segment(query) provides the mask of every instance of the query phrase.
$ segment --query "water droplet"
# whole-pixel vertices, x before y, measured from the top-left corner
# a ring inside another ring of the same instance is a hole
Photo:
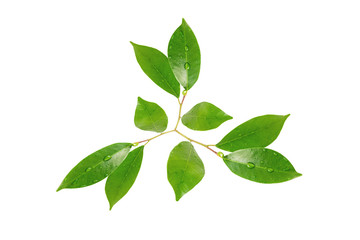
[[[172,45],[171,46],[170,44],[169,49],[172,49]]]
[[[255,167],[255,164],[251,162],[248,162],[247,165],[248,168],[251,169]]]
[[[265,148],[261,151],[265,152],[267,150]]]
[[[111,159],[113,157],[110,155],[108,155],[104,157],[103,161],[107,161]]]
[[[217,155],[221,158],[225,157],[223,156],[225,155],[221,152],[218,152]]]
[[[271,173],[275,171],[273,170],[275,169],[269,168],[268,167],[267,172]]]
[[[183,90],[182,94],[185,96],[187,94],[187,90]]]
[[[188,70],[190,69],[190,65],[187,61],[184,65],[184,67],[187,71]]]
[[[185,45],[185,51],[188,51],[189,49],[187,45]]]
[[[276,156],[277,156],[277,153],[274,152],[273,154]]]
[[[91,167],[89,167],[85,169],[85,172],[89,172],[91,169]]]
[[[134,147],[138,146],[138,144],[140,143],[136,142],[132,144]]]

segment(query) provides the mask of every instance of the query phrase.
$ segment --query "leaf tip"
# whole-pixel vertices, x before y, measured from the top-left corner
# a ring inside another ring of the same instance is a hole
[[[67,187],[64,186],[64,182],[63,181],[57,189],[56,192],[58,192],[63,189]]]
[[[289,114],[288,114],[284,116],[286,120],[290,115],[291,114]]]
[[[176,199],[177,202],[180,200],[182,196],[176,195],[175,199]]]

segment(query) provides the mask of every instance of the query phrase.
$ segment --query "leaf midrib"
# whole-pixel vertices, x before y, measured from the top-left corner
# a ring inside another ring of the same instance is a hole
[[[161,133],[161,130],[156,127],[155,123],[152,118],[150,112],[149,112],[147,107],[145,107],[145,110],[148,115],[149,119],[150,119],[151,123],[156,131],[158,132],[159,130]]]
[[[247,163],[240,162],[234,161],[230,159],[226,158],[224,158],[225,161],[229,161],[235,163],[243,165],[246,167],[247,167]],[[290,169],[289,171],[285,171],[273,169],[275,173],[276,172],[283,173],[289,173],[291,172],[298,173],[294,170]],[[268,168],[260,166],[258,166],[254,164],[256,166],[253,168],[261,169],[267,171]],[[248,170],[252,170],[254,169],[250,169]],[[271,174],[273,173],[268,173]]]
[[[163,74],[153,63],[153,62],[150,57],[146,56],[147,55],[142,54],[144,57],[148,59],[151,64],[151,65],[160,75],[162,80],[161,82],[166,84],[170,89],[173,93],[172,94],[176,96],[177,96],[177,94],[170,84],[167,81],[167,79]],[[164,54],[163,56],[167,59],[167,58]],[[160,53],[162,54],[161,51]]]
[[[67,186],[71,186],[75,181],[76,180],[81,178],[82,176],[91,172],[95,169],[101,164],[105,162],[103,160],[102,158],[99,162],[92,166],[88,166],[92,169],[91,170],[87,172],[85,171],[79,175],[76,176],[78,177],[74,177]],[[126,147],[112,154],[111,155],[112,159],[114,157],[112,156],[119,152],[123,150],[128,147]],[[85,167],[84,171],[86,169]]]
[[[190,160],[190,156],[192,152],[192,148],[190,146],[190,149],[187,160],[185,168],[182,175],[182,179],[180,180],[179,185],[182,184],[183,184],[186,172],[187,171]]]
[[[183,51],[184,49],[185,53],[185,64],[188,63],[189,65],[188,60],[188,51],[185,51],[185,48],[186,47],[188,47],[187,43],[186,30],[185,32],[186,27],[185,24],[182,24],[182,28],[184,35],[184,41],[185,45]],[[185,69],[186,75],[186,89],[189,89],[189,76],[188,71],[191,69],[189,68],[190,69]],[[185,66],[182,67],[185,68]],[[191,68],[191,65],[190,66]]]
[[[236,137],[230,140],[224,142],[218,145],[220,146],[236,141],[237,141],[245,137],[247,137],[256,133],[260,131],[261,130],[267,129],[270,128],[270,125],[266,127],[262,127],[257,129],[256,130],[246,134]],[[275,124],[270,124],[272,125],[276,124],[274,123]]]

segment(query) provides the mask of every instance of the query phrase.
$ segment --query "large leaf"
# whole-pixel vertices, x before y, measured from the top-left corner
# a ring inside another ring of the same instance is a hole
[[[262,183],[278,183],[290,180],[297,177],[301,176],[301,174],[296,172],[296,171],[292,165],[284,156],[277,152],[269,149],[263,148],[252,148],[248,149],[244,149],[236,151],[224,157],[224,161],[231,171],[237,175],[246,179],[257,182]]]
[[[171,69],[167,57],[162,53],[156,49],[149,47],[135,44],[131,42],[132,46],[133,45],[137,61],[144,72],[152,81],[164,90],[178,98],[180,95],[180,86]]]
[[[257,147],[265,147],[272,143],[278,136],[282,128],[285,121],[289,115],[266,115],[262,116],[256,117],[240,125],[234,129],[223,138],[220,142],[216,144],[216,147],[228,151],[235,151],[241,149]]]
[[[196,105],[182,117],[182,123],[187,127],[193,130],[197,130],[202,131],[214,129],[221,125],[225,121],[232,119],[232,117],[228,115],[220,109],[214,105],[207,102],[203,102]]]
[[[125,160],[121,164],[108,178],[106,182],[105,189],[106,195],[108,199],[110,206],[110,211],[114,205],[127,193],[134,183],[138,174],[142,162],[144,146],[140,146],[129,153]]]
[[[161,132],[163,132],[167,127],[168,122],[168,118],[165,112],[158,104],[151,102],[146,101],[139,97],[138,96],[138,101],[135,113],[134,122],[136,126],[140,129],[148,131]]]
[[[178,144],[171,152],[168,160],[167,167],[167,173],[168,179],[170,183],[174,190],[176,197],[176,202],[186,193],[196,186],[200,182],[204,175],[205,171],[203,163],[190,142],[185,141]]]
[[[187,23],[183,19],[181,24],[176,30],[173,34],[169,42],[168,47],[168,52],[169,62],[172,69],[177,79],[184,88],[188,90],[195,84],[198,79],[200,70],[200,62],[201,62],[199,45],[195,36],[193,32]]]
[[[58,191],[65,188],[78,188],[88,186],[96,183],[100,181],[106,177],[110,174],[120,165],[127,155],[132,145],[131,143],[116,143],[103,148],[95,152],[88,156],[76,165],[67,175],[57,190]]]

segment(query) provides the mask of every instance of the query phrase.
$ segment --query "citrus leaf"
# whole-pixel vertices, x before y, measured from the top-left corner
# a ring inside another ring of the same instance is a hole
[[[183,115],[181,119],[183,124],[187,127],[193,130],[197,130],[202,131],[214,129],[216,128],[226,121],[232,119],[232,117],[228,115],[220,109],[214,105],[207,102],[203,102],[196,105],[189,111]]]
[[[135,44],[135,43],[131,42],[132,46],[133,45],[137,61],[144,72],[152,81],[164,90],[178,98],[180,95],[180,87],[179,83],[175,77],[170,67],[169,62],[166,56],[158,50],[150,47]]]
[[[220,142],[216,144],[216,147],[231,152],[241,149],[257,147],[265,147],[272,143],[278,136],[282,128],[285,121],[289,115],[265,115],[253,118],[235,128],[223,138]]]
[[[193,188],[200,182],[204,175],[205,171],[203,163],[190,142],[184,141],[176,146],[171,152],[168,160],[167,167],[167,174],[168,180],[174,190],[177,202],[185,193],[187,193]]]
[[[223,158],[225,163],[229,168],[232,172],[239,176],[249,180],[261,183],[278,183],[287,181],[297,177],[301,176],[301,174],[297,172],[289,161],[284,156],[277,152],[270,149],[264,148],[250,148],[236,151],[228,155]]]
[[[140,146],[129,153],[125,159],[118,167],[108,178],[106,182],[105,189],[106,195],[110,205],[110,211],[114,205],[127,193],[134,183],[138,174],[142,162],[144,146]]]
[[[198,79],[200,71],[200,67],[201,59],[199,46],[196,38],[193,32],[189,26],[183,18],[181,25],[176,29],[169,42],[168,47],[168,52],[169,62],[172,69],[177,79],[184,88],[188,90],[195,84]]]
[[[135,113],[134,122],[136,126],[140,129],[147,131],[162,132],[166,130],[168,122],[168,118],[165,112],[158,104],[151,102],[146,101],[139,97],[138,96],[138,101]]]
[[[91,154],[85,158],[74,167],[67,175],[57,190],[58,191],[65,188],[79,188],[91,185],[96,183],[100,181],[112,173],[112,171],[118,167],[125,158],[132,147],[132,143],[116,143],[103,148]]]

